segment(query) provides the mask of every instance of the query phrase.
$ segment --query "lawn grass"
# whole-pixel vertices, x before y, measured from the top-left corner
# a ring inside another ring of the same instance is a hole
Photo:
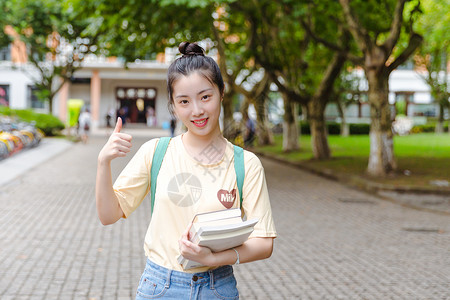
[[[335,173],[342,173],[356,175],[377,182],[400,186],[431,187],[430,181],[437,180],[445,180],[450,181],[450,134],[423,133],[406,136],[394,136],[394,152],[399,169],[385,178],[369,178],[366,173],[370,148],[370,143],[368,135],[343,137],[339,136],[329,136],[328,140],[332,155],[332,159],[320,161],[313,158],[310,136],[301,136],[299,140],[301,150],[285,154],[282,150],[282,135],[275,135],[275,144],[270,146],[256,147],[257,150],[264,153],[278,156],[290,161],[299,162],[309,167],[321,170],[331,170]]]

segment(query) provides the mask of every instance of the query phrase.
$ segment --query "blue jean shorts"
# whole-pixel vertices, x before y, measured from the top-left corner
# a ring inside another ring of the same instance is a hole
[[[165,268],[147,260],[146,266],[140,281],[136,295],[136,300],[151,299],[227,299],[239,299],[236,280],[233,273],[233,268],[229,265],[220,267],[216,269],[199,273],[188,273],[176,271]]]

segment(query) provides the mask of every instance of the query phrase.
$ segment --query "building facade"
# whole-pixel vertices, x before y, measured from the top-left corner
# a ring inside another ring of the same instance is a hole
[[[113,110],[117,115],[122,108],[122,114],[126,115],[127,121],[131,123],[147,123],[147,116],[153,115],[155,121],[151,125],[160,127],[171,119],[167,108],[168,100],[166,85],[166,77],[168,64],[155,61],[129,64],[125,70],[123,63],[116,60],[92,60],[83,61],[83,67],[75,73],[69,82],[65,83],[53,101],[53,114],[58,116],[63,121],[67,121],[67,104],[70,99],[81,99],[90,110],[94,127],[106,126],[106,116]],[[16,109],[23,109],[30,108],[44,112],[48,112],[48,104],[38,101],[34,94],[33,77],[39,76],[30,64],[19,64],[8,61],[0,61],[0,96],[3,100],[3,104]]]

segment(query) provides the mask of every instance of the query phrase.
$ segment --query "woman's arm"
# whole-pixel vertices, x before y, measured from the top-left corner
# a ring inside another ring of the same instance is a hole
[[[100,220],[103,225],[109,225],[114,223],[118,220],[123,216],[123,212],[120,207],[119,202],[114,192],[112,185],[111,171],[110,162],[99,161],[98,162],[96,182],[96,204],[98,215]]]
[[[245,263],[265,259],[270,257],[272,253],[273,247],[273,237],[258,237],[256,238],[252,238],[246,241],[245,243],[238,247],[234,248],[239,254],[239,263]],[[237,261],[237,257],[236,253],[233,249],[229,249],[221,252],[212,253],[213,258],[210,266],[218,266],[230,264],[231,265]]]
[[[129,135],[124,133],[120,133],[122,126],[122,122],[119,117],[116,126],[108,141],[99,153],[98,160],[96,183],[96,205],[99,218],[103,225],[113,224],[123,216],[123,212],[119,204],[119,202],[114,192],[113,188],[111,172],[111,162],[114,158],[123,157],[130,151],[132,137]]]
[[[188,237],[190,225],[183,235],[179,242],[180,251],[182,256],[187,259],[195,261],[207,266],[212,266],[233,265],[237,260],[237,253],[232,249],[225,250],[220,252],[212,252],[209,248],[200,246],[189,241]],[[273,248],[273,237],[257,237],[255,238],[250,238],[240,246],[234,248],[239,254],[239,263],[245,263],[265,259],[271,256]]]

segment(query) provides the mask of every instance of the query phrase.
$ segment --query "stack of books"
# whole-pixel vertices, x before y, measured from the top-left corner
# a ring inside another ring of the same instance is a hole
[[[198,214],[193,219],[191,228],[189,233],[190,241],[196,244],[210,248],[214,252],[218,252],[239,246],[245,242],[253,231],[258,219],[254,219],[243,221],[241,217],[241,212],[240,208],[234,208],[223,210]],[[186,259],[181,254],[178,258],[178,262],[182,265],[184,270],[204,266],[197,262]]]

